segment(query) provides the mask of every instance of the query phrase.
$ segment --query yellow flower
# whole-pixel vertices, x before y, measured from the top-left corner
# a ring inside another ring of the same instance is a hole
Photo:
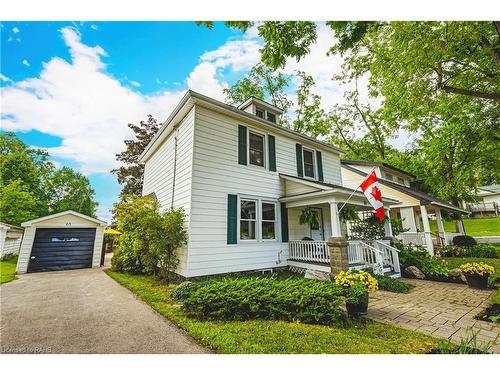
[[[464,273],[471,274],[481,275],[481,276],[494,274],[495,270],[494,267],[491,266],[487,264],[480,262],[478,263],[466,263],[461,265],[460,268]]]
[[[368,292],[372,292],[378,290],[378,281],[371,275],[367,272],[363,271],[355,272],[350,270],[348,271],[342,271],[336,276],[335,281],[336,284],[343,287],[350,287],[356,284],[362,284],[367,288]]]

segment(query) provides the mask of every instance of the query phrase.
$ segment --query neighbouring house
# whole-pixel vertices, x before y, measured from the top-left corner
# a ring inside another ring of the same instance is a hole
[[[464,206],[470,211],[472,217],[500,217],[500,185],[494,185],[482,186],[477,189],[478,202],[473,202],[468,203],[464,202]]]
[[[140,162],[145,164],[143,194],[155,197],[163,208],[183,208],[187,214],[188,242],[180,253],[180,263],[176,272],[186,277],[252,270],[263,270],[285,266],[326,271],[331,271],[330,254],[326,239],[346,235],[346,227],[339,217],[339,209],[352,193],[352,189],[343,185],[340,158],[343,152],[335,147],[278,125],[282,110],[259,99],[251,98],[237,108],[192,91],[188,91],[141,155]],[[396,276],[400,275],[398,255],[388,240],[370,242],[361,240],[348,242],[348,265],[352,268],[370,267]],[[354,192],[349,202],[356,210],[373,212],[362,192]],[[318,220],[312,224],[300,224],[299,218],[304,210],[314,211]],[[386,197],[384,201],[386,206],[400,202]],[[385,227],[386,236],[392,236],[391,227],[389,223]]]
[[[355,189],[373,169],[379,179],[382,195],[400,201],[390,205],[390,217],[403,220],[403,228],[407,230],[396,237],[404,243],[425,246],[430,254],[434,254],[434,247],[449,244],[454,236],[464,233],[464,227],[459,215],[469,212],[448,202],[436,198],[409,185],[415,179],[412,174],[384,163],[359,160],[342,160],[341,165],[343,185]],[[443,224],[443,212],[455,214],[458,231],[454,233],[446,233]],[[437,232],[431,232],[429,221],[431,214],[437,223]]]
[[[24,230],[22,227],[0,222],[0,258],[4,257],[11,254],[18,254],[19,252]]]
[[[97,267],[101,266],[101,255],[103,240],[103,233],[107,223],[98,219],[73,211],[69,210],[25,222],[21,224],[25,229],[16,269],[17,273],[52,271]]]

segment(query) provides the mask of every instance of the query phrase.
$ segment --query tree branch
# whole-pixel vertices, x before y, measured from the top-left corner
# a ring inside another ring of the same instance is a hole
[[[500,52],[494,48],[493,47],[490,42],[487,38],[483,36],[480,41],[481,46],[488,51],[491,56],[496,64],[496,65],[500,67]]]

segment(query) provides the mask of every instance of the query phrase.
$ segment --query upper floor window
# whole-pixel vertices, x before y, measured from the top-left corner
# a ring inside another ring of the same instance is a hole
[[[390,174],[386,173],[386,179],[390,181],[393,181],[393,176]]]
[[[249,160],[250,164],[258,166],[264,167],[265,160],[264,145],[264,135],[258,134],[257,133],[249,132]]]
[[[405,184],[405,180],[404,179],[399,177],[398,180],[399,183],[403,185]]]
[[[257,108],[256,108],[255,112],[256,116],[261,117],[259,118],[264,118],[264,115],[265,111],[261,109]]]
[[[268,112],[267,113],[267,120],[271,122],[276,123],[276,115],[274,113]]]
[[[306,177],[315,178],[314,165],[314,151],[303,148],[303,158],[304,170],[304,174]]]

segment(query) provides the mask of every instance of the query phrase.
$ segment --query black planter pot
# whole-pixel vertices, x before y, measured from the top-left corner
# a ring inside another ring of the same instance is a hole
[[[488,283],[488,279],[489,275],[481,275],[463,273],[467,281],[467,283],[470,288],[479,289],[487,289]]]
[[[349,316],[355,317],[356,318],[367,315],[369,296],[367,292],[363,297],[360,297],[358,303],[354,303],[346,302],[346,308]]]

